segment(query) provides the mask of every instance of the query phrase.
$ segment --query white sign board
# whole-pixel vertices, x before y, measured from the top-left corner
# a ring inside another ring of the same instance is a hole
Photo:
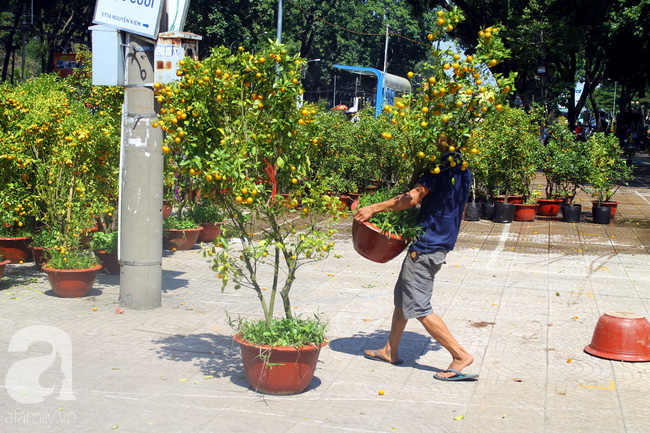
[[[101,24],[153,39],[157,37],[159,29],[159,24],[162,7],[164,0],[97,0],[93,23]]]

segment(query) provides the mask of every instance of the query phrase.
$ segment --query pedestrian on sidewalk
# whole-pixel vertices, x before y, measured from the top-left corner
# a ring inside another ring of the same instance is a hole
[[[389,211],[401,211],[415,206],[421,202],[418,218],[419,224],[423,229],[422,233],[411,245],[403,262],[401,271],[394,289],[394,308],[388,341],[383,348],[365,351],[365,358],[387,362],[397,365],[403,363],[398,354],[399,344],[408,320],[414,318],[421,322],[427,332],[451,354],[452,362],[446,370],[434,374],[434,378],[445,381],[474,379],[478,376],[466,374],[461,371],[473,362],[473,358],[456,340],[440,317],[434,314],[430,301],[433,293],[434,276],[445,262],[446,254],[453,249],[456,242],[468,197],[471,178],[470,172],[459,163],[452,166],[448,160],[449,156],[460,157],[458,152],[447,152],[442,159],[445,163],[438,174],[426,171],[411,190],[401,195],[385,201],[357,209],[353,217],[359,222],[368,221],[375,213]],[[446,142],[440,141],[438,145],[441,153],[445,152],[447,148]]]

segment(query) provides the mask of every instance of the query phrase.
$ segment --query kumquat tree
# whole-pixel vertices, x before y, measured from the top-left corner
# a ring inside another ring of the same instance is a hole
[[[504,77],[490,72],[489,68],[495,66],[510,54],[501,41],[502,28],[498,27],[488,27],[480,31],[474,55],[461,55],[448,44],[444,44],[453,34],[455,26],[464,19],[457,7],[437,12],[437,29],[426,37],[432,44],[431,57],[420,65],[416,72],[409,72],[408,77],[411,81],[412,91],[395,100],[394,105],[385,105],[380,119],[385,123],[378,143],[385,152],[388,165],[394,161],[398,164],[391,180],[395,187],[388,195],[380,191],[373,197],[362,198],[360,205],[365,206],[381,201],[413,187],[425,170],[437,174],[459,164],[464,171],[470,162],[463,158],[463,153],[479,154],[480,150],[475,144],[468,146],[468,141],[472,133],[485,119],[503,114],[508,95],[513,90],[515,74]],[[388,213],[378,213],[369,220],[383,232],[398,233],[414,233],[417,228],[415,210],[408,210],[397,217]]]
[[[117,158],[119,151],[119,141],[115,142],[112,123],[100,115],[93,114],[87,105],[79,100],[76,86],[53,75],[43,75],[12,88],[2,87],[2,107],[0,111],[0,164],[3,181],[9,187],[2,190],[0,198],[3,208],[3,218],[4,228],[9,230],[28,226],[32,232],[35,228],[60,235],[62,246],[75,246],[84,231],[96,224],[95,217],[104,213],[111,214],[110,200],[105,196],[112,190],[113,167],[105,161]]]
[[[222,290],[231,282],[236,290],[244,286],[253,289],[261,302],[265,323],[271,324],[277,294],[281,295],[285,318],[293,318],[289,294],[300,265],[309,261],[323,259],[332,252],[334,231],[326,223],[339,216],[338,199],[325,194],[328,188],[314,173],[313,158],[321,138],[317,126],[317,110],[313,107],[298,107],[297,102],[302,90],[300,82],[300,69],[306,61],[288,53],[283,45],[273,43],[267,48],[253,54],[240,47],[234,55],[225,47],[214,48],[210,56],[201,61],[183,60],[178,73],[180,80],[172,85],[155,85],[161,115],[159,125],[167,134],[163,151],[177,162],[179,168],[194,177],[195,184],[212,193],[212,198],[222,209],[228,220],[224,233],[207,252],[211,259],[211,266],[223,283]],[[271,274],[261,274],[262,265],[270,265]]]
[[[442,43],[452,36],[455,26],[465,18],[455,6],[451,11],[443,10],[438,11],[437,29],[427,36],[432,45],[431,57],[419,67],[417,74],[409,71],[408,75],[415,90],[396,100],[394,105],[384,105],[383,119],[394,127],[383,132],[381,137],[387,141],[395,140],[398,144],[395,152],[403,161],[403,173],[406,186],[412,187],[424,169],[428,169],[437,174],[447,165],[466,164],[462,159],[461,152],[480,152],[476,146],[468,149],[466,145],[472,129],[476,127],[484,117],[503,110],[506,98],[513,89],[515,74],[505,77],[489,73],[489,68],[495,66],[510,54],[501,41],[502,28],[488,27],[480,31],[475,55],[462,55],[449,46]],[[451,154],[447,163],[441,160],[441,155],[437,145],[439,141],[445,141]]]

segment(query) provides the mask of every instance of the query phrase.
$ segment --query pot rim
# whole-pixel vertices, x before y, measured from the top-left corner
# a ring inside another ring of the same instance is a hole
[[[5,240],[28,240],[32,238],[28,236],[23,236],[21,237],[0,237],[0,241]]]
[[[102,268],[102,264],[95,264],[94,266],[90,268],[76,269],[60,269],[48,267],[44,267],[43,270],[47,272],[77,272],[90,271],[94,271],[98,270]]]
[[[280,346],[258,345],[254,344],[247,341],[242,338],[241,333],[238,333],[233,336],[233,338],[237,343],[257,348],[261,350],[296,350],[300,351],[305,350],[319,350],[327,345],[329,342],[326,338],[321,345],[316,345],[290,346]]]
[[[193,230],[200,231],[204,229],[204,228],[200,226],[199,227],[192,229],[164,229],[164,231],[174,232],[191,231],[195,231]]]
[[[369,229],[390,239],[396,240],[399,241],[407,241],[407,239],[406,239],[401,236],[394,234],[388,234],[388,232],[381,232],[379,228],[373,224],[368,221],[362,222],[364,223],[360,223],[356,220],[353,220],[353,224],[360,224],[365,226]]]

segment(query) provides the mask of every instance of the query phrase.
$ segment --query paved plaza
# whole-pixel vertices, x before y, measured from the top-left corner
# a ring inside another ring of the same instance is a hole
[[[296,314],[308,316],[318,313],[328,324],[329,345],[322,350],[316,374],[309,388],[299,395],[278,397],[259,394],[248,386],[228,318],[258,316],[259,304],[253,291],[220,290],[220,282],[208,267],[198,245],[191,251],[168,252],[163,259],[163,298],[161,309],[118,313],[119,276],[99,275],[93,293],[82,299],[59,299],[52,294],[46,276],[31,263],[8,266],[0,285],[0,432],[319,432],[650,432],[650,363],[619,362],[596,358],[582,351],[590,342],[598,318],[607,311],[635,312],[650,318],[650,177],[650,159],[640,156],[637,180],[617,192],[618,214],[610,226],[592,224],[587,196],[579,196],[584,205],[582,221],[576,225],[541,217],[529,223],[496,224],[488,221],[464,222],[458,243],[437,277],[432,305],[459,341],[476,359],[466,372],[480,374],[478,382],[440,382],[432,374],[447,367],[451,359],[448,353],[428,337],[417,320],[409,321],[400,350],[404,363],[398,366],[363,359],[363,350],[382,346],[389,332],[393,288],[403,255],[387,264],[372,263],[353,251],[350,218],[338,225],[336,250],[343,255],[303,267],[291,292]],[[16,347],[18,332],[36,325],[51,325],[69,337],[69,347],[53,353],[51,344],[36,341],[27,348]],[[17,393],[10,383],[17,367],[43,373],[34,388],[54,388],[40,403],[27,404],[30,390]]]

